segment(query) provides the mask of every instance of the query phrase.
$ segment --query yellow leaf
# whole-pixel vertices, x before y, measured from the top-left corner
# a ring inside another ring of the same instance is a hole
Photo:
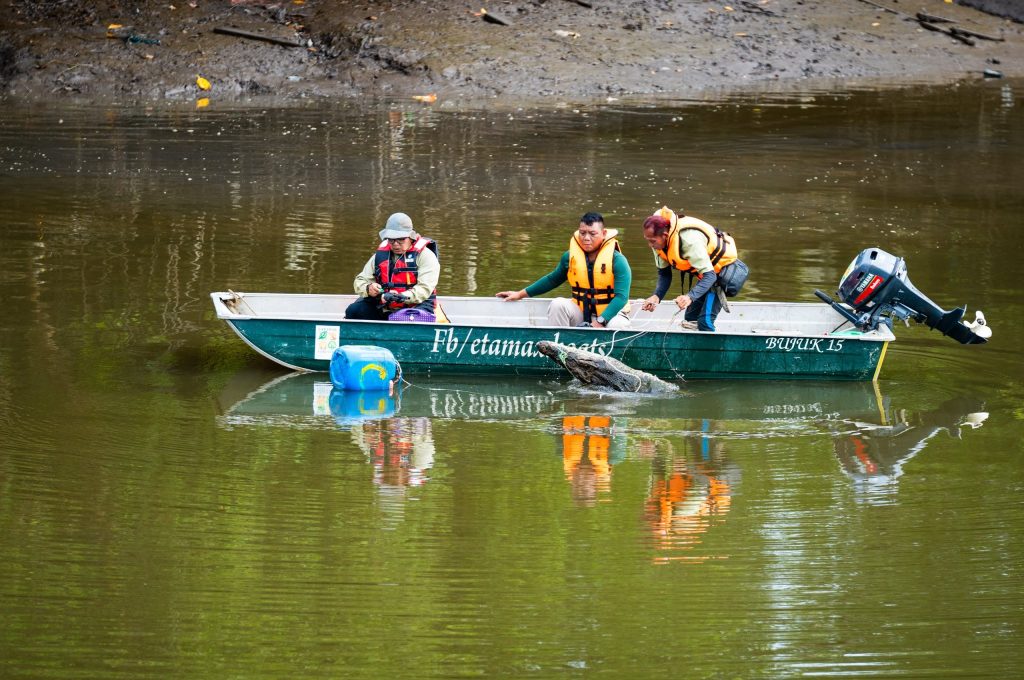
[[[211,84],[208,80],[201,76],[197,76],[196,80],[196,84],[200,89],[205,91],[211,89]]]
[[[108,25],[107,29],[109,30],[113,30],[122,28],[123,26],[120,24],[114,23],[112,23]]]
[[[415,95],[411,98],[418,101],[428,103],[434,103],[437,99],[437,94],[429,94],[427,95]]]
[[[210,102],[210,99],[206,97],[196,100],[196,108],[204,108],[208,106]]]

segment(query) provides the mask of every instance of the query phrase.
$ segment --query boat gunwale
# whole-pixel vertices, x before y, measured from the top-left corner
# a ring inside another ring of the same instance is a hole
[[[489,323],[469,323],[454,321],[443,323],[430,323],[403,321],[348,319],[342,314],[316,314],[312,313],[296,314],[244,314],[231,311],[219,296],[225,295],[303,298],[354,298],[354,294],[266,293],[236,293],[232,292],[211,292],[218,318],[227,321],[260,321],[313,322],[339,324],[383,324],[433,328],[438,326],[506,330],[565,330],[565,326],[543,325],[513,325]],[[862,342],[893,342],[896,337],[887,326],[881,325],[878,330],[854,335],[842,335],[834,331],[830,333],[810,333],[793,330],[774,330],[770,332],[716,330],[713,335],[745,338],[758,337],[793,337],[800,338],[835,337]],[[597,328],[573,328],[574,331],[607,333],[648,333],[674,335],[708,335],[701,331],[679,328],[656,329],[646,330],[640,325],[619,329]],[[792,301],[742,301],[729,303],[741,309],[748,306],[757,307],[818,307],[820,303]],[[468,296],[438,296],[439,302],[452,301],[481,301],[487,298]],[[549,298],[534,298],[540,302]],[[239,331],[230,324],[235,333]]]

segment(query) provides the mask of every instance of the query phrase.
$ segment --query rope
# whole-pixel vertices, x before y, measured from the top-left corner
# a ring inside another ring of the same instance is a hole
[[[665,347],[667,339],[668,331],[667,330],[662,333],[662,339],[661,348],[662,354],[668,365],[668,368],[672,373],[675,379],[685,380],[684,376],[674,365],[670,356]],[[593,345],[594,348],[608,346],[610,355],[614,350],[615,344],[620,341],[618,335],[621,333],[630,332],[634,329],[614,329],[611,340]],[[640,330],[628,336],[622,342],[630,343],[642,337],[658,331],[654,330]],[[669,330],[676,323],[676,319],[684,310],[680,309],[673,315],[668,324]],[[655,320],[653,318],[646,320],[646,325],[651,325]],[[635,310],[629,317],[631,322],[636,313]],[[637,304],[643,301],[637,300]],[[562,362],[564,366],[564,356]]]

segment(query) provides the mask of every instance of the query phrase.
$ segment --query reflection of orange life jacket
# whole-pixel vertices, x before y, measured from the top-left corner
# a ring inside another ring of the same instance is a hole
[[[391,250],[388,240],[382,241],[375,254],[374,276],[385,292],[401,293],[414,287],[418,280],[418,271],[416,260],[424,248],[428,248],[437,256],[437,247],[434,241],[421,236],[416,241],[404,255],[398,258],[391,265]],[[384,305],[390,309],[400,309],[405,306],[399,302]],[[427,300],[436,303],[436,289]]]
[[[578,239],[578,232],[574,233],[569,244],[568,281],[572,290],[572,298],[584,314],[584,319],[589,320],[593,317],[600,316],[614,297],[614,281],[613,266],[614,252],[621,249],[616,238],[618,232],[614,230],[607,230],[607,235],[596,255],[591,272],[588,268],[587,256]]]
[[[675,504],[685,499],[689,488],[692,483],[692,477],[686,474],[677,473],[672,474],[668,479],[658,479],[654,480],[648,500],[648,511],[651,516],[655,529],[662,532],[667,532],[671,525],[671,520]]]
[[[669,208],[663,208],[654,214],[667,218],[671,225],[665,250],[656,251],[661,258],[672,265],[675,269],[701,276],[683,255],[680,239],[681,232],[688,229],[701,232],[707,241],[707,251],[715,273],[718,274],[722,268],[738,260],[738,253],[734,239],[726,233],[699,219],[687,216],[679,218]]]
[[[373,464],[393,466],[406,465],[413,448],[412,439],[400,432],[395,432],[383,425],[389,421],[382,421],[378,423],[364,423],[364,442],[371,451]]]
[[[610,476],[611,466],[608,459],[610,443],[611,418],[606,416],[565,416],[563,420],[563,465],[567,478],[571,479],[572,474],[579,466],[585,453],[597,476],[604,479]]]
[[[410,457],[413,451],[412,439],[402,431],[393,429],[391,420],[366,422],[363,426],[363,441],[369,450],[374,471],[373,478],[375,484],[392,487],[404,487],[410,485]]]
[[[673,471],[668,479],[654,479],[647,503],[647,510],[654,529],[659,533],[665,534],[672,530],[678,533],[701,533],[707,528],[705,523],[692,524],[697,518],[724,514],[729,510],[731,503],[731,489],[729,483],[716,477],[707,477],[706,495],[697,507],[687,514],[677,514],[690,495],[700,489],[693,489],[694,477],[687,472]]]

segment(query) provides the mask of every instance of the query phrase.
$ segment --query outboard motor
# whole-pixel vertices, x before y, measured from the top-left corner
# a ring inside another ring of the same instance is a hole
[[[982,313],[977,310],[975,322],[967,324],[961,322],[967,307],[961,307],[947,312],[933,302],[913,286],[907,275],[905,260],[876,248],[870,248],[861,252],[848,267],[840,282],[837,294],[844,306],[822,291],[816,289],[815,294],[862,331],[874,330],[884,322],[891,330],[893,316],[906,321],[911,318],[965,344],[985,343],[992,333]]]

